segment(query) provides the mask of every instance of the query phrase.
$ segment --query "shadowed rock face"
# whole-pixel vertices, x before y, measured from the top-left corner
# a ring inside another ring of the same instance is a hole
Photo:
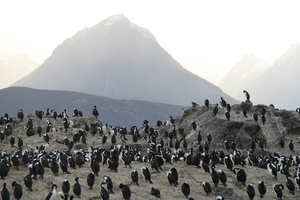
[[[219,107],[218,115],[213,116],[213,111],[214,105],[210,105],[209,109],[202,107],[204,106],[192,107],[184,111],[184,114],[180,117],[176,118],[176,122],[175,122],[177,133],[180,133],[179,128],[183,134],[178,136],[179,138],[184,137],[191,143],[197,143],[198,132],[201,131],[202,139],[203,143],[206,139],[206,135],[210,134],[213,139],[210,145],[210,149],[223,148],[224,146],[224,141],[235,142],[237,148],[247,150],[245,149],[250,149],[250,141],[254,138],[257,142],[259,138],[263,141],[265,148],[271,147],[279,145],[279,141],[282,136],[289,137],[289,136],[294,137],[299,131],[300,126],[299,115],[297,112],[284,110],[275,109],[272,107],[260,104],[254,106],[249,101],[247,105],[243,102],[239,105],[233,105],[230,114],[230,121],[227,120],[224,114],[227,109]],[[265,112],[266,122],[264,126],[261,117],[261,110],[266,107],[266,114]],[[246,106],[248,110],[247,118],[243,117],[242,108]],[[193,130],[191,125],[193,121],[198,125],[196,131]],[[256,114],[259,117],[256,123],[252,117],[252,114]]]

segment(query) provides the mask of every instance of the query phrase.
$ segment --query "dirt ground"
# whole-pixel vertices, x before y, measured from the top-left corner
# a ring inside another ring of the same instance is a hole
[[[186,165],[185,161],[179,161],[172,164],[165,164],[159,174],[151,169],[150,163],[132,162],[132,169],[126,167],[120,162],[117,173],[109,170],[106,165],[101,165],[99,177],[96,177],[96,181],[92,190],[88,188],[86,179],[89,172],[91,172],[90,163],[84,164],[82,168],[70,169],[71,174],[64,174],[60,171],[58,176],[54,176],[49,167],[45,169],[44,179],[39,178],[33,181],[33,191],[30,191],[25,187],[23,179],[28,172],[27,166],[21,166],[17,171],[13,166],[5,179],[0,181],[1,186],[5,181],[11,195],[11,199],[13,199],[13,190],[11,186],[12,181],[16,181],[22,185],[23,189],[23,195],[22,199],[28,199],[40,200],[45,199],[51,188],[50,180],[54,184],[58,184],[58,189],[60,192],[63,179],[68,179],[72,187],[75,182],[75,177],[79,177],[79,181],[81,185],[82,189],[81,199],[101,199],[100,194],[100,185],[103,180],[104,175],[110,176],[114,185],[114,193],[110,195],[110,199],[116,200],[123,199],[120,188],[118,187],[120,183],[128,184],[132,192],[131,200],[150,199],[158,199],[149,193],[152,187],[159,189],[161,193],[161,199],[169,200],[180,199],[185,199],[181,189],[182,183],[186,181],[190,185],[191,191],[189,197],[196,199],[215,199],[218,195],[222,195],[226,199],[249,199],[246,191],[246,187],[237,183],[236,176],[223,165],[219,164],[216,165],[216,170],[221,169],[227,174],[227,182],[226,186],[219,184],[215,187],[211,179],[210,174],[204,172],[203,168],[198,168]],[[276,183],[282,183],[285,187],[283,191],[284,199],[300,199],[300,189],[296,186],[295,196],[291,194],[286,187],[285,183],[286,178],[283,174],[279,174],[277,180],[269,174],[267,170],[247,165],[245,167],[237,166],[233,166],[243,168],[247,174],[247,178],[246,185],[253,184],[255,188],[256,195],[254,199],[260,199],[257,187],[259,181],[264,181],[267,188],[267,193],[263,199],[277,199],[272,187]],[[62,120],[54,121],[51,117],[40,119],[33,118],[34,126],[45,125],[45,121],[48,119],[53,123],[58,132],[52,132],[48,133],[51,139],[49,148],[47,150],[47,154],[53,150],[62,150],[67,147],[59,142],[66,137],[72,140],[72,135],[80,128],[84,128],[84,122],[91,123],[98,120],[86,117],[79,119],[75,118],[71,118],[74,122],[74,127],[65,134],[62,124]],[[20,123],[18,119],[14,119],[13,126],[13,136],[22,138],[24,142],[23,149],[33,150],[35,147],[45,143],[42,137],[36,135],[29,137],[25,135],[24,127],[27,123],[27,119]],[[175,187],[170,185],[167,178],[167,173],[171,167],[175,167],[178,171],[181,165],[184,169],[184,177],[179,177],[179,186]],[[87,142],[87,146],[110,148],[111,144],[109,134],[106,145],[101,145],[102,138],[98,133],[94,136],[88,133]],[[0,143],[1,152],[5,151],[9,154],[17,150],[18,146],[10,147],[9,141],[10,135]],[[151,184],[143,179],[140,171],[143,166],[150,168],[153,184]],[[131,183],[130,173],[133,168],[139,172],[139,186]],[[212,185],[213,191],[211,195],[207,196],[202,187],[202,181],[207,181]],[[145,148],[149,146],[146,141],[140,139],[139,143]],[[278,153],[289,155],[292,153],[286,149]],[[128,136],[127,145],[132,145],[131,136]],[[119,137],[117,137],[117,144],[124,144]],[[188,144],[188,149],[192,147],[197,148],[195,144]],[[295,167],[290,167],[290,173],[293,174]],[[299,154],[298,147],[294,155]],[[70,194],[73,193],[71,189]]]

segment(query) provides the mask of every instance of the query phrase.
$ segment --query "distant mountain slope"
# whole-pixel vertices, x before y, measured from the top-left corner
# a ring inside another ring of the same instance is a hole
[[[267,70],[260,76],[250,85],[248,89],[252,94],[254,102],[260,102],[268,105],[272,103],[277,107],[282,108],[295,110],[298,107],[300,107],[299,98],[300,100],[300,90],[297,88],[300,84],[299,74],[300,74],[300,43],[296,43],[291,45],[290,49],[285,52],[281,57],[275,61],[274,65]]]
[[[227,93],[239,100],[245,100],[245,95],[241,92],[245,89],[251,94],[251,101],[255,104],[263,104],[268,105],[272,104],[276,107],[294,110],[300,106],[299,100],[300,96],[300,92],[297,88],[300,83],[299,75],[300,73],[300,44],[295,42],[282,56],[275,58],[270,58],[265,60],[261,60],[252,54],[246,54],[232,69],[220,83],[219,86]]]
[[[145,119],[149,120],[149,125],[155,125],[157,120],[166,121],[171,116],[176,117],[182,114],[183,107],[159,103],[153,103],[145,101],[133,100],[117,100],[104,97],[75,92],[48,90],[41,90],[23,87],[11,87],[0,90],[0,117],[7,113],[12,117],[17,117],[17,112],[22,108],[25,115],[28,112],[34,115],[36,110],[42,110],[46,114],[47,108],[56,110],[60,114],[65,108],[70,117],[73,113],[73,109],[76,108],[81,111],[82,111],[84,116],[92,116],[92,110],[95,104],[99,112],[99,118],[104,124],[107,123],[114,126],[125,126],[129,127],[133,125],[140,127]]]
[[[277,58],[274,57],[266,59],[263,60],[259,58],[252,53],[250,54],[245,54],[238,63],[234,65],[227,75],[222,79],[218,86],[225,92],[235,98],[240,100],[244,100],[245,96],[242,91],[248,88],[256,79],[258,77],[262,74],[268,69],[272,66]]]
[[[172,104],[179,105],[189,105],[192,100],[201,103],[207,98],[212,102],[219,102],[221,95],[230,103],[237,103],[237,101],[226,94],[219,88],[186,70],[161,47],[149,30],[139,27],[131,22],[123,15],[114,15],[104,20],[90,28],[86,28],[80,31],[71,38],[67,39],[55,49],[52,55],[39,67],[27,76],[11,85],[16,86],[23,86],[40,89],[50,89],[82,92],[117,99],[133,99]]]
[[[0,89],[3,88],[10,86],[11,84],[29,74],[30,73],[40,65],[36,62],[26,55],[22,55],[10,57],[0,58],[0,69],[3,74],[1,77],[0,82]]]

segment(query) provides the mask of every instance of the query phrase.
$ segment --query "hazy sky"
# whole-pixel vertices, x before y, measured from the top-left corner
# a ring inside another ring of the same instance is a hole
[[[115,14],[124,14],[132,22],[139,26],[149,29],[157,39],[160,45],[188,70],[217,85],[229,71],[234,64],[238,62],[244,53],[253,53],[262,58],[281,55],[294,43],[300,40],[300,27],[299,23],[300,17],[300,1],[269,1],[258,0],[244,1],[240,0],[234,1],[225,0],[215,1],[207,1],[193,0],[189,1],[163,0],[157,0],[145,1],[141,0],[97,1],[87,0],[83,1],[73,0],[53,0],[49,1],[31,0],[0,0],[0,28],[22,41],[28,44],[39,53],[35,54],[31,52],[26,54],[41,63],[50,56],[53,50],[66,39],[71,37],[83,28],[92,26],[104,19]]]

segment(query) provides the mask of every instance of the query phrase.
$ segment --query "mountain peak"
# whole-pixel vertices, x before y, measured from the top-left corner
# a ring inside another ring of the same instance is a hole
[[[155,102],[170,103],[176,105],[186,105],[186,102],[195,101],[208,98],[213,102],[222,96],[232,103],[236,101],[224,93],[218,88],[184,69],[177,61],[160,46],[153,35],[148,29],[140,27],[134,24],[122,14],[108,17],[92,27],[83,29],[71,38],[67,39],[53,51],[52,56],[48,59],[37,69],[27,76],[13,84],[18,86],[37,87],[43,89],[51,89],[60,88],[60,90],[76,91],[118,99],[134,99],[145,100]],[[192,93],[188,90],[201,91],[205,97],[195,93]],[[55,76],[57,81],[47,80],[48,76]],[[182,91],[181,98],[178,98],[177,91]],[[183,82],[178,80],[186,80]]]
[[[128,22],[128,24],[132,24],[131,23],[128,19],[124,14],[115,14],[117,15],[113,15],[109,17],[108,17],[100,22],[93,27],[96,28],[96,29],[100,27],[111,26],[118,23],[123,22]]]
[[[113,15],[107,18],[102,21],[104,24],[105,22],[107,26],[108,25],[118,22],[128,19],[124,14],[115,14],[117,15]]]

